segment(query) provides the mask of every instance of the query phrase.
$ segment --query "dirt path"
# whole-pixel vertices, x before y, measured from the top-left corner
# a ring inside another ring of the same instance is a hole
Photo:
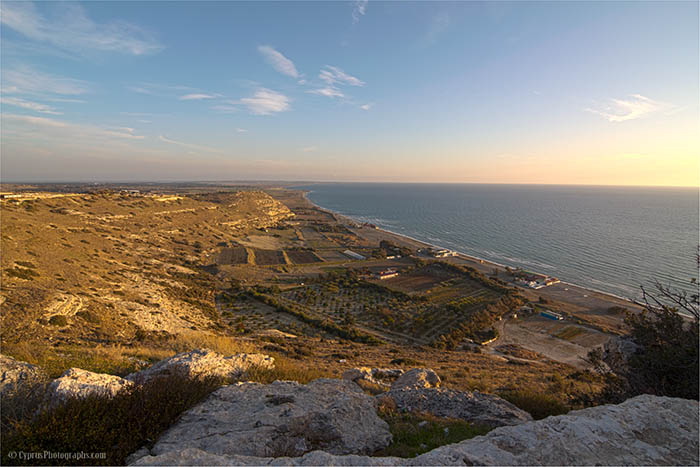
[[[586,369],[590,366],[583,360],[591,349],[553,336],[549,334],[532,330],[520,325],[517,321],[511,320],[504,320],[499,323],[498,329],[499,333],[499,338],[487,346],[490,352],[497,355],[501,353],[494,351],[496,346],[507,344],[514,344],[541,354],[549,359],[571,365],[582,369]]]

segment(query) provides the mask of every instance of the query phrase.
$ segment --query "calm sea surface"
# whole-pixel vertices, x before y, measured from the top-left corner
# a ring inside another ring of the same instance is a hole
[[[317,184],[301,187],[310,190],[309,199],[320,206],[358,220],[374,223],[387,230],[508,266],[516,266],[558,277],[563,281],[633,299],[641,298],[640,285],[650,285],[654,276],[665,283],[693,291],[688,279],[697,276],[695,253],[699,241],[698,188],[659,188],[448,184],[378,184],[348,183],[344,184]]]

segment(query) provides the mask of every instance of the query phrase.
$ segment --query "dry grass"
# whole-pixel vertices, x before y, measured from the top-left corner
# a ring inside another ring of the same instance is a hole
[[[244,379],[261,383],[268,384],[278,380],[285,381],[295,381],[304,384],[319,378],[330,377],[334,376],[315,367],[311,367],[275,354],[275,369],[269,369],[254,367],[247,371]]]
[[[172,356],[179,353],[202,348],[213,350],[226,356],[238,353],[255,353],[258,349],[253,343],[228,336],[220,336],[194,331],[157,344],[127,346],[117,345],[88,347],[84,346],[72,346],[50,347],[42,343],[30,342],[3,345],[2,353],[12,356],[18,360],[27,362],[40,367],[51,377],[58,377],[67,369],[75,367],[94,372],[123,375],[136,371],[149,364]]]

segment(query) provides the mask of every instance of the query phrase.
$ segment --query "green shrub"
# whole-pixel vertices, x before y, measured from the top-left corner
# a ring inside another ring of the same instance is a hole
[[[92,311],[88,310],[84,311],[81,311],[76,313],[76,315],[86,321],[86,322],[95,324],[100,322],[101,320],[99,315]]]
[[[29,464],[33,462],[16,458],[10,460],[7,455],[11,452],[77,452],[106,453],[105,459],[34,459],[33,463],[46,464],[123,465],[127,456],[145,445],[152,445],[162,432],[172,425],[183,412],[201,401],[223,383],[218,378],[192,379],[177,374],[162,378],[154,379],[143,385],[124,390],[112,398],[96,396],[70,400],[63,405],[53,409],[43,409],[29,421],[15,420],[10,431],[3,431],[2,454],[2,464]]]
[[[68,323],[66,316],[62,315],[53,315],[49,320],[49,324],[56,326],[66,326]]]
[[[537,392],[530,390],[517,390],[503,392],[498,395],[523,410],[529,413],[536,421],[550,416],[566,414],[570,409],[569,407],[554,395]]]
[[[389,425],[393,440],[391,445],[373,454],[375,456],[393,456],[405,458],[413,457],[444,445],[455,443],[481,435],[486,434],[489,430],[488,428],[474,425],[462,420],[436,417],[428,414],[412,413],[401,413],[390,409],[382,408],[378,413]]]
[[[33,278],[40,275],[32,269],[27,269],[19,267],[14,268],[5,270],[8,276],[22,279],[27,280],[33,280]]]

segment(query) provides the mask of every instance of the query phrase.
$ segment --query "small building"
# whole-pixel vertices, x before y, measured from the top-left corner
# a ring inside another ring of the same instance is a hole
[[[367,258],[366,257],[359,254],[348,249],[348,250],[343,251],[343,254],[353,259],[360,260],[364,260]]]
[[[547,311],[542,311],[541,310],[540,315],[546,318],[554,320],[563,320],[564,318],[561,314],[546,310]]]
[[[443,249],[432,248],[427,252],[432,256],[438,258],[442,258],[455,256],[458,254],[457,253],[448,249]]]
[[[386,269],[388,270],[381,271],[375,275],[375,278],[382,280],[391,278],[396,277],[400,274],[398,271],[394,269]]]

